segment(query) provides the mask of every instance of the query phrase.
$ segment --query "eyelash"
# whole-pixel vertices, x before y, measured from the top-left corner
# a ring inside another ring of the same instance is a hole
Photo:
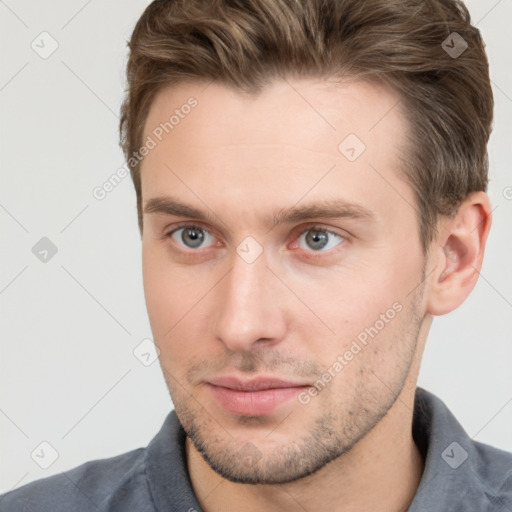
[[[312,259],[321,257],[326,254],[330,255],[338,250],[340,245],[344,245],[348,240],[348,236],[346,236],[326,228],[320,225],[313,224],[304,228],[304,227],[294,236],[294,240],[298,240],[300,236],[310,231],[318,231],[330,234],[341,238],[342,239],[335,247],[325,251],[319,251],[300,249],[309,253],[307,257]],[[176,227],[171,231],[164,234],[163,239],[171,239],[175,233],[183,229],[197,229],[203,231],[209,235],[214,236],[209,230],[198,224],[184,224]],[[195,253],[199,253],[201,249],[196,250],[180,246],[180,248],[192,254]],[[312,256],[310,255],[315,253],[319,255]]]

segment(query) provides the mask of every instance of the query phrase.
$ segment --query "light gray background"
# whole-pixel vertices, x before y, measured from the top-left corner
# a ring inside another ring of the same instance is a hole
[[[129,176],[100,202],[91,193],[125,163],[118,145],[118,115],[123,89],[127,39],[148,0],[70,1],[0,0],[0,155],[1,175],[0,206],[2,263],[0,269],[1,343],[0,376],[0,493],[90,460],[112,456],[147,444],[160,427],[172,405],[157,361],[146,368],[132,352],[151,333],[145,308],[141,274],[140,240],[136,220],[135,194]],[[441,396],[473,438],[512,451],[512,276],[511,269],[512,171],[512,80],[510,23],[512,19],[512,0],[466,2],[487,43],[496,104],[494,132],[490,144],[490,196],[494,209],[494,222],[479,283],[468,301],[453,314],[435,319],[424,358],[419,384]],[[46,30],[59,44],[58,50],[44,60],[30,46]],[[44,264],[30,250],[43,237],[47,237],[58,247],[58,253]],[[51,462],[53,451],[40,442],[46,441],[60,454],[47,470],[40,467]]]

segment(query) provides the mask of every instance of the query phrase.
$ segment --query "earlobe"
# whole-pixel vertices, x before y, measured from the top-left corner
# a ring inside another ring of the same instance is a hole
[[[441,226],[435,245],[436,249],[432,254],[432,262],[435,267],[429,287],[429,295],[427,305],[427,312],[434,315],[442,315],[454,310],[464,302],[476,284],[481,267],[487,238],[491,224],[491,208],[488,196],[483,192],[476,192],[469,195],[462,203],[453,217],[441,220]]]

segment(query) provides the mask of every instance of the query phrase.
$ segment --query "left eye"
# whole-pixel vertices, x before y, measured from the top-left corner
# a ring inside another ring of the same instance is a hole
[[[319,228],[312,228],[302,233],[298,238],[298,244],[301,249],[311,249],[314,251],[326,251],[333,248],[344,240],[342,236],[325,229]],[[305,244],[306,246],[301,245],[301,243]]]
[[[198,226],[189,226],[180,228],[168,234],[181,245],[182,243],[186,248],[194,249],[201,248],[202,244],[210,239],[211,241],[216,240],[214,236],[204,229]]]

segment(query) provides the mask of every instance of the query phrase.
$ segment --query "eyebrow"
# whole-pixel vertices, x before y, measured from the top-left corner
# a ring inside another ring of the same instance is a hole
[[[344,200],[338,199],[324,199],[300,206],[295,205],[287,208],[283,208],[264,218],[264,224],[273,228],[280,224],[289,224],[315,218],[349,218],[359,220],[371,221],[376,219],[375,214],[370,210],[360,205],[353,203],[349,203]],[[156,197],[148,200],[145,205],[143,210],[145,214],[156,214],[189,217],[198,220],[214,222],[216,215],[209,211],[204,211],[190,205],[188,205],[170,197]]]

